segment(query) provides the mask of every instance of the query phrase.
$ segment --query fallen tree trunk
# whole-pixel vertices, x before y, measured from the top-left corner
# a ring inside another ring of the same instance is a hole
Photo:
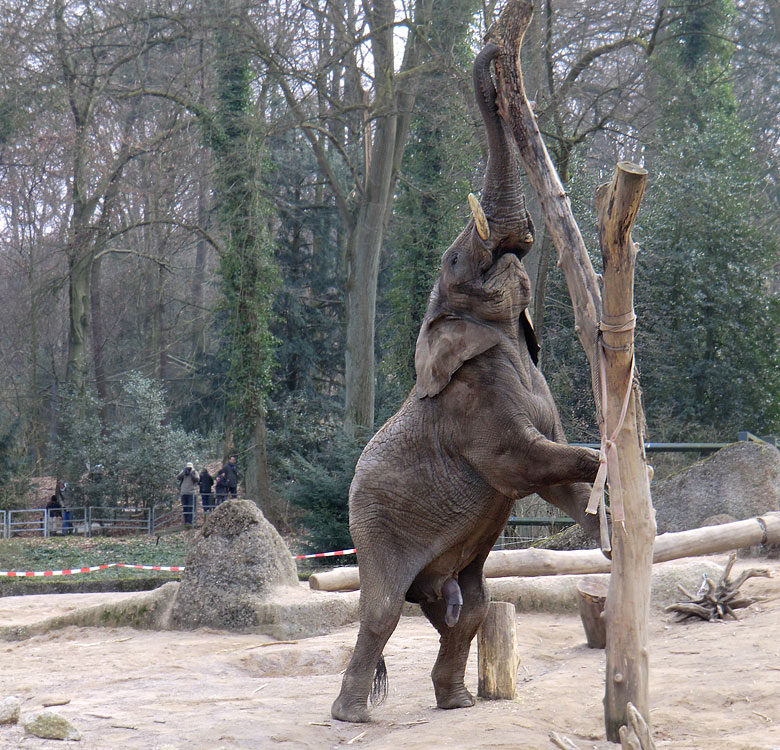
[[[664,534],[655,538],[653,553],[653,562],[658,563],[682,558],[723,552],[763,544],[780,543],[780,512],[766,514],[761,517],[720,525]],[[559,551],[536,549],[494,551],[490,553],[484,567],[485,576],[491,578],[514,576],[535,576],[606,573],[611,571],[611,562],[604,557],[600,550]],[[310,587],[315,590],[330,591],[345,591],[356,590],[360,587],[358,567],[350,566],[312,575],[309,580]]]

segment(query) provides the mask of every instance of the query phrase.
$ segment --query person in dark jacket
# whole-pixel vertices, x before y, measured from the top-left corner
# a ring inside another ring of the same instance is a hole
[[[231,497],[236,498],[237,496],[237,488],[239,481],[239,477],[237,463],[235,455],[231,455],[226,463],[220,471],[226,473],[228,482],[228,492]]]
[[[216,495],[216,507],[226,500],[229,488],[228,485],[229,484],[227,474],[224,470],[220,470],[217,474],[216,479],[216,485],[215,489]]]
[[[214,479],[210,474],[207,468],[204,466],[199,475],[199,485],[203,510],[205,514],[209,513],[214,507],[214,496],[212,492],[212,488],[214,483]]]
[[[199,474],[195,470],[192,462],[188,462],[185,468],[177,477],[182,506],[184,525],[192,525],[194,519],[195,509],[195,494],[196,488],[199,488]]]
[[[72,490],[67,482],[59,479],[55,493],[62,510],[62,535],[73,534],[73,529],[71,509],[73,505],[73,494]]]
[[[53,494],[46,506],[47,535],[51,535],[55,533],[56,522],[55,519],[62,517],[62,505],[57,494]]]

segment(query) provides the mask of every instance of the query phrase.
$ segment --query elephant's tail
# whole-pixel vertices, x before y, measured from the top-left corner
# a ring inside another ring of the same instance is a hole
[[[377,664],[373,679],[371,691],[369,699],[372,706],[377,706],[383,703],[387,697],[388,689],[388,678],[386,665],[383,654],[381,655]]]

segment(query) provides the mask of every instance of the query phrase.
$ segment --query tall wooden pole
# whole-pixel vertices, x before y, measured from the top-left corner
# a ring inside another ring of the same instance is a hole
[[[634,261],[637,251],[630,234],[644,191],[647,172],[628,162],[619,162],[611,184],[599,187],[596,201],[603,266],[602,312],[600,356],[604,361],[599,373],[606,378],[605,434],[616,443],[609,468],[610,498],[613,518],[612,539],[612,571],[605,610],[607,633],[606,658],[605,724],[608,741],[620,742],[619,727],[629,724],[628,704],[632,703],[649,725],[648,672],[649,668],[647,623],[649,615],[651,573],[656,526],[650,493],[642,430],[643,416],[634,369],[634,322],[633,299]]]
[[[643,169],[621,162],[611,185],[599,191],[600,240],[604,257],[603,297],[567,197],[549,157],[524,91],[520,57],[523,37],[530,23],[534,6],[527,0],[509,0],[488,37],[502,48],[496,62],[499,110],[512,132],[529,181],[540,200],[545,223],[558,252],[560,266],[566,278],[575,313],[575,329],[589,359],[596,403],[606,402],[600,417],[608,446],[610,495],[613,514],[613,574],[606,607],[607,627],[607,679],[604,714],[608,740],[619,742],[619,727],[630,723],[628,703],[632,703],[649,722],[647,630],[652,552],[655,528],[640,426],[643,417],[633,384],[633,274],[635,249],[629,235],[643,193],[646,174]],[[607,398],[602,400],[602,378],[607,384]]]

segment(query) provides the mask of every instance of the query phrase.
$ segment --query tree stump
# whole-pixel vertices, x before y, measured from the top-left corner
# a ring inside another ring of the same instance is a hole
[[[608,583],[601,579],[589,577],[582,580],[577,587],[578,608],[585,632],[588,648],[604,649],[606,645],[606,624],[603,614],[608,592]]]
[[[488,700],[514,699],[516,691],[516,679],[519,662],[516,633],[516,609],[513,603],[502,602],[491,602],[486,616],[478,632],[478,696]]]

